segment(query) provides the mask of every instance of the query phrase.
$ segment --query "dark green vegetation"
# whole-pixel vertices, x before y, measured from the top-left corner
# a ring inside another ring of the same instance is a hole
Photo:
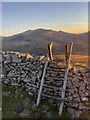
[[[14,106],[18,104],[22,104],[23,100],[27,97],[29,97],[31,101],[31,104],[29,105],[30,115],[26,117],[29,118],[49,118],[49,117],[53,118],[57,118],[59,117],[56,111],[57,111],[57,110],[56,106],[55,106],[48,101],[44,100],[43,100],[38,108],[32,109],[32,102],[36,99],[32,96],[33,97],[28,96],[26,92],[23,92],[23,97],[15,97],[14,94],[14,89],[10,88],[4,88],[3,91],[11,91],[11,93],[9,97],[3,97],[3,115],[2,113],[3,118],[19,118],[19,114],[16,114],[14,108]],[[65,114],[62,114],[61,118],[70,118],[70,114],[66,112],[63,113]],[[49,113],[49,115],[45,113],[42,112],[45,110],[43,106],[47,106],[48,110],[47,108],[47,113]]]
[[[31,102],[31,104],[29,106],[30,113],[29,116],[25,117],[28,118],[64,118],[62,119],[67,120],[67,118],[71,118],[71,115],[66,111],[64,111],[61,117],[59,116],[58,115],[57,107],[51,103],[47,100],[44,100],[44,98],[41,102],[39,107],[34,109],[32,109],[32,104],[34,100],[35,102],[35,98],[32,96],[33,97],[28,96],[26,92],[23,92],[23,96],[22,97],[18,96],[20,97],[15,97],[14,94],[14,89],[10,88],[4,88],[3,91],[11,91],[11,93],[9,97],[3,97],[3,106],[2,117],[5,118],[21,118],[18,116],[20,115],[15,113],[15,109],[14,105],[15,106],[18,104],[22,104],[24,99],[27,97],[29,97]],[[81,118],[88,118],[89,114],[88,110],[87,112],[86,110],[85,113],[84,111],[82,115],[81,113]],[[45,113],[43,113],[45,106],[47,110],[47,112]]]
[[[38,54],[45,54],[47,51],[47,47],[50,42],[53,42],[54,46],[53,44],[53,53],[56,54],[64,54],[65,49],[65,45],[71,42],[75,43],[74,44],[73,49],[73,53],[76,54],[81,54],[85,55],[88,54],[88,33],[76,34],[72,34],[61,31],[57,32],[57,31],[41,29],[36,29],[38,30],[31,30],[21,33],[20,34],[8,37],[3,37],[2,47],[3,51],[14,51],[27,52],[31,54],[31,53]]]

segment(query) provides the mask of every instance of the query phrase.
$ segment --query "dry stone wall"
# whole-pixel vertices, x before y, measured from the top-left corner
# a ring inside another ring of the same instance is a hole
[[[38,60],[40,59],[39,57],[35,58],[31,58],[33,59],[29,58],[29,59],[25,57],[17,58],[19,57],[15,54],[6,54],[4,55],[3,53],[2,62],[2,72],[1,76],[2,78],[3,86],[7,86],[8,85],[13,87],[16,88],[15,94],[16,92],[17,94],[21,93],[22,90],[20,89],[27,89],[25,90],[29,93],[27,94],[32,94],[36,93],[36,92],[39,87],[40,82],[40,78],[42,73],[43,63],[44,65],[43,61]]]
[[[19,56],[15,53],[16,54],[7,53],[3,53],[1,54],[2,58],[0,62],[1,65],[0,68],[2,67],[2,70],[0,70],[0,75],[3,87],[9,86],[15,88],[15,96],[17,96],[21,94],[23,90],[27,91],[27,92],[30,96],[34,95],[36,98],[37,96],[41,80],[41,78],[45,61],[44,58],[44,56],[40,57],[31,57],[27,58],[26,56]],[[71,70],[69,72],[68,81],[67,86],[65,102],[65,106],[63,107],[67,108],[68,112],[70,112],[73,116],[74,117],[79,117],[82,112],[87,110],[88,111],[90,112],[90,96],[89,98],[90,85],[89,81],[90,77],[90,70],[87,68],[79,68],[81,69]],[[52,69],[47,71],[47,75],[46,80],[48,84],[53,84],[54,86],[54,88],[53,89],[47,88],[47,90],[44,90],[44,92],[49,91],[47,92],[51,94],[54,96],[59,96],[61,93],[63,82],[62,74],[57,70],[58,71],[53,71]],[[56,89],[55,86],[58,85],[62,87],[59,87],[59,90]],[[55,64],[51,64],[51,68],[53,65],[54,67],[57,66],[56,63]],[[54,103],[55,101],[51,99],[51,102]],[[57,102],[58,104],[56,105],[61,105]],[[51,76],[52,74],[53,78]],[[5,95],[5,93],[2,94]],[[49,67],[50,69],[50,64]],[[59,79],[60,77],[60,81]],[[54,93],[53,91],[54,89]],[[57,79],[59,80],[56,80]]]

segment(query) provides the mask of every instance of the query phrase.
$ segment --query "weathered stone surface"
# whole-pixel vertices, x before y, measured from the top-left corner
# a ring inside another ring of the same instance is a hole
[[[47,112],[46,114],[47,118],[52,118],[52,113],[51,112]]]
[[[74,118],[75,109],[71,108],[73,107],[68,107],[67,111],[71,114],[71,118]]]
[[[66,97],[67,99],[67,101],[72,101],[73,97],[71,96]]]
[[[21,113],[23,110],[23,105],[21,104],[16,104],[18,105],[14,106],[14,109],[17,114]]]
[[[72,82],[69,80],[67,83],[67,87],[70,88],[72,87]]]
[[[32,103],[32,110],[36,109],[36,107],[37,107],[35,103]]]
[[[15,95],[18,96],[22,93],[22,88],[17,89],[15,91]]]
[[[23,101],[23,107],[26,108],[27,108],[30,103],[30,99],[28,97],[24,99],[26,100]]]
[[[41,109],[43,113],[47,113],[48,109],[49,109],[47,105],[43,105],[41,108]]]
[[[83,103],[80,103],[79,106],[80,111],[81,110],[85,109],[85,107]]]
[[[85,76],[83,79],[84,83],[88,84],[89,82],[89,81]]]
[[[74,116],[75,114],[75,118],[80,118],[80,116],[82,112],[78,110],[76,112],[75,110]]]
[[[19,115],[20,118],[24,118],[30,115],[30,111],[28,109],[24,109]]]
[[[79,108],[77,107],[79,106],[77,102],[74,102],[74,104],[73,102],[71,106],[75,108]]]
[[[1,73],[0,76],[0,81],[2,81],[2,78],[3,80],[5,75]]]
[[[86,96],[85,93],[84,93],[81,91],[79,91],[79,96],[81,97],[85,97]]]
[[[79,89],[80,91],[85,90],[85,84],[84,84],[80,86]]]
[[[30,82],[32,80],[28,79],[23,79],[24,82]]]
[[[72,94],[74,94],[74,89],[67,89],[68,92]]]
[[[10,80],[9,79],[5,79],[4,82],[5,85],[9,84]]]
[[[33,96],[33,93],[29,92],[27,93],[31,96]]]
[[[86,97],[81,97],[81,100],[84,101],[88,102],[90,100]]]
[[[80,102],[80,98],[78,96],[77,98],[73,98],[73,101],[78,102]]]
[[[2,96],[6,97],[10,97],[9,96],[11,92],[7,92],[3,91],[2,94]]]
[[[21,86],[17,83],[12,83],[11,86],[16,87]]]
[[[10,54],[6,54],[5,56],[4,54],[5,60],[9,62],[10,61],[11,63],[11,55]]]

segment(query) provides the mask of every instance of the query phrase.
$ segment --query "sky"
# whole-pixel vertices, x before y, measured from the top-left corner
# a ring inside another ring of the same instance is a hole
[[[11,36],[11,35],[19,33],[27,30],[32,29],[32,30],[40,28],[51,29],[58,31],[60,30],[71,33],[78,33],[87,32],[88,30],[88,3],[86,2],[3,2],[2,5],[2,35],[5,36]]]
[[[89,2],[89,0],[0,0],[3,2]]]

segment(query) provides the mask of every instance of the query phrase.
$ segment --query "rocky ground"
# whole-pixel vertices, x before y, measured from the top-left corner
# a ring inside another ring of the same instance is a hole
[[[0,71],[0,73],[2,84],[2,93],[3,99],[2,97],[3,103],[2,108],[3,108],[2,112],[2,116],[5,118],[21,118],[40,117],[38,118],[45,117],[51,118],[55,117],[59,117],[58,114],[58,110],[60,103],[57,99],[57,101],[53,99],[49,99],[43,96],[39,107],[36,106],[36,100],[40,84],[41,77],[45,61],[43,56],[33,57],[28,54],[23,55],[14,53],[3,53],[1,54],[2,58],[0,62],[2,66],[2,71]],[[90,116],[90,99],[89,94],[90,86],[89,82],[90,76],[90,70],[86,64],[86,63],[81,66],[78,62],[75,62],[75,65],[73,62],[73,70],[72,68],[69,72],[67,87],[66,95],[65,100],[64,111],[61,117],[64,118],[69,117],[74,118],[85,117],[89,118]],[[54,88],[48,88],[47,86],[46,91],[44,88],[44,92],[48,93],[54,96],[59,96],[61,93],[63,81],[63,72],[62,74],[57,70],[56,71],[51,69],[50,67],[57,67],[56,69],[58,69],[61,65],[59,62],[58,63],[50,64],[49,65],[50,70],[47,71],[47,76],[45,80],[49,85],[53,85],[54,87]],[[55,88],[56,85],[60,88],[59,89]],[[61,58],[61,62],[63,60],[62,56]]]

